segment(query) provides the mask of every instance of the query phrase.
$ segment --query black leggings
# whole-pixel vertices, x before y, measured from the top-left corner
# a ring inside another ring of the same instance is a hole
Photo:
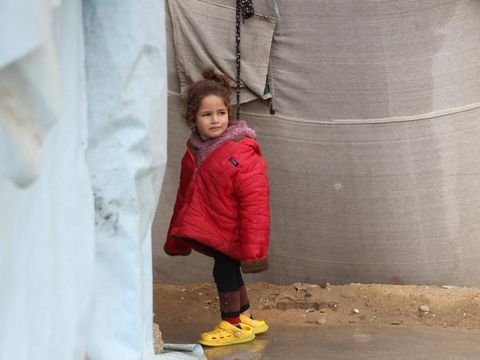
[[[223,292],[230,292],[239,290],[244,284],[242,274],[240,268],[240,262],[228,256],[217,251],[213,250],[213,256],[214,260],[213,275],[218,291]]]

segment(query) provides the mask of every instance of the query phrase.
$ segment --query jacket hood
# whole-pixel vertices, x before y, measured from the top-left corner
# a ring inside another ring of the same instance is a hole
[[[254,130],[248,127],[245,121],[238,121],[232,123],[226,130],[223,134],[216,138],[206,140],[202,140],[200,136],[196,131],[192,133],[188,141],[191,146],[196,150],[197,156],[197,161],[199,165],[206,157],[213,151],[226,142],[239,138],[246,137],[253,139],[256,139],[256,134]]]

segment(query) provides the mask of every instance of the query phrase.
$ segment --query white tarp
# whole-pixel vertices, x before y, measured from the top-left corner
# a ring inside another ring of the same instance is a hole
[[[150,228],[162,181],[166,158],[166,50],[164,25],[164,3],[160,1],[83,1],[5,1],[0,6],[0,299],[0,360],[84,360],[87,354],[90,360],[145,360],[154,358],[152,340],[152,292]],[[164,359],[193,358],[186,354],[168,354],[156,356]]]
[[[50,6],[44,1],[32,1],[19,4],[15,1],[7,1],[3,6],[3,10],[0,14],[0,135],[0,174],[11,179],[20,186],[28,186],[38,175],[41,159],[43,141],[48,131],[56,120],[59,114],[60,95],[57,60],[52,32],[50,25],[51,17]]]
[[[2,94],[13,94],[13,101],[1,102],[2,147],[0,152],[2,168],[15,169],[15,173],[5,170],[0,178],[0,285],[2,294],[0,298],[0,320],[2,327],[0,338],[0,360],[60,359],[82,359],[86,346],[94,264],[94,241],[93,200],[89,176],[84,154],[87,146],[87,134],[83,42],[81,7],[79,2],[70,1],[53,8],[48,1],[27,3],[10,1],[0,7],[1,60],[0,83]],[[62,99],[56,89],[62,89]]]

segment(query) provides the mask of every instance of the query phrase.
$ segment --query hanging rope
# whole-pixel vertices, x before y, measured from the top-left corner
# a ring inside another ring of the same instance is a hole
[[[248,19],[254,15],[254,10],[252,0],[236,0],[236,99],[237,103],[236,110],[236,118],[239,119],[240,115],[240,56],[241,58],[240,49],[240,45],[241,23]]]

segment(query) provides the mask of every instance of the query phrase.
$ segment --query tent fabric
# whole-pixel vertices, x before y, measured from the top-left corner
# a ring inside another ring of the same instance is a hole
[[[451,1],[399,1],[390,0],[357,2],[356,1],[306,1],[300,6],[284,1],[279,1],[280,22],[276,31],[271,63],[275,109],[279,114],[304,119],[330,121],[343,120],[364,120],[424,114],[479,103],[480,79],[478,75],[480,29],[478,23],[480,8],[478,3],[463,0]]]
[[[212,66],[228,75],[232,81],[232,87],[236,79],[235,46],[235,1],[227,2],[168,0],[169,9],[172,22],[172,28],[177,67],[181,93],[185,93],[190,82],[202,79],[202,70],[208,66]],[[241,104],[258,98],[267,99],[271,97],[266,88],[270,57],[270,52],[273,34],[277,21],[273,8],[264,0],[255,5],[255,15],[246,22],[241,28],[242,81],[240,99]]]
[[[166,97],[167,91],[165,42],[164,20],[164,3],[155,0],[143,1],[24,1],[9,0],[0,4],[0,286],[0,359],[31,360],[97,360],[204,359],[201,349],[191,353],[170,353],[154,355],[152,339],[152,321],[151,224],[162,182],[166,160]]]
[[[60,84],[58,64],[53,36],[49,26],[52,15],[50,6],[38,1],[28,1],[28,4],[19,5],[14,2],[6,6],[0,15],[0,173],[12,180],[19,186],[28,186],[38,177],[43,149],[43,144],[48,133],[60,116]]]
[[[465,0],[445,1],[398,1],[311,0],[298,3],[286,0],[278,0],[279,20],[275,29],[270,57],[270,86],[275,114],[260,99],[242,106],[242,116],[256,132],[269,166],[272,218],[270,270],[252,278],[279,283],[329,281],[333,283],[368,282],[407,284],[445,284],[471,286],[480,286],[480,126],[480,3]],[[175,90],[179,81],[173,75],[169,80],[169,157],[161,199],[154,224],[154,274],[157,281],[175,283],[211,281],[211,261],[205,257],[170,258],[163,253],[162,248],[178,182],[179,162],[189,132],[182,120],[183,105]],[[232,29],[218,25],[216,32],[228,38]],[[214,61],[225,56],[213,51],[206,54]],[[169,49],[173,48],[171,28],[167,28]],[[176,65],[170,61],[168,66],[171,76]]]
[[[0,50],[9,45],[8,53],[0,52],[0,128],[1,136],[0,155],[1,163],[19,171],[0,173],[0,285],[2,292],[0,299],[0,359],[38,360],[57,359],[84,359],[93,285],[94,243],[93,200],[85,156],[87,133],[83,34],[80,27],[82,10],[79,2],[69,2],[58,8],[45,1],[31,1],[31,8],[24,3],[11,1],[0,5],[0,17],[9,20],[0,22]],[[56,34],[54,26],[63,30]]]

